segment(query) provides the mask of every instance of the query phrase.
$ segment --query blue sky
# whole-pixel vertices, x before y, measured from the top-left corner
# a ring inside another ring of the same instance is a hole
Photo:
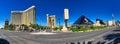
[[[16,10],[14,11],[24,10],[28,8],[33,5],[37,6],[36,7],[36,21],[37,23],[42,25],[46,25],[46,14],[56,15],[56,18],[61,18],[61,26],[64,22],[64,18],[63,20],[64,16],[63,16],[64,14],[64,8],[68,8],[69,10],[69,16],[70,18],[68,22],[70,24],[74,23],[81,15],[85,15],[87,17],[91,20],[95,22],[96,18],[99,18],[105,21],[110,20],[111,20],[112,14],[113,13],[115,17],[116,20],[120,20],[120,0],[0,0],[0,27],[4,25],[4,21],[6,18],[10,20],[11,11],[12,11]],[[58,22],[58,20],[55,21]],[[57,24],[58,26],[58,23]]]

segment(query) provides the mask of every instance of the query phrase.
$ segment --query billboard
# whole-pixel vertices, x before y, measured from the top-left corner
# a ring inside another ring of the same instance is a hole
[[[64,19],[69,19],[69,11],[66,7],[64,10]]]

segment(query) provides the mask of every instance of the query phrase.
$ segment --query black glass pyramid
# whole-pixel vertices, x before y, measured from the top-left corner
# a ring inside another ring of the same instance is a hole
[[[85,16],[83,15],[77,19],[73,24],[74,25],[89,25],[93,24],[93,22]]]

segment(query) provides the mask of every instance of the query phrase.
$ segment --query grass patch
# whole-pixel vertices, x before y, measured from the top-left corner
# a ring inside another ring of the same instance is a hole
[[[74,27],[70,27],[71,31],[73,32],[77,32],[81,31],[85,32],[89,30],[98,30],[103,29],[109,27],[107,26],[78,26]]]

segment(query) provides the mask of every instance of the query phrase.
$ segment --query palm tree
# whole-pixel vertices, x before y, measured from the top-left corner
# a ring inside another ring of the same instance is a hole
[[[59,28],[60,26],[60,18],[58,18],[59,24]]]
[[[28,26],[24,24],[20,25],[22,26],[22,31],[27,30],[28,30]]]

